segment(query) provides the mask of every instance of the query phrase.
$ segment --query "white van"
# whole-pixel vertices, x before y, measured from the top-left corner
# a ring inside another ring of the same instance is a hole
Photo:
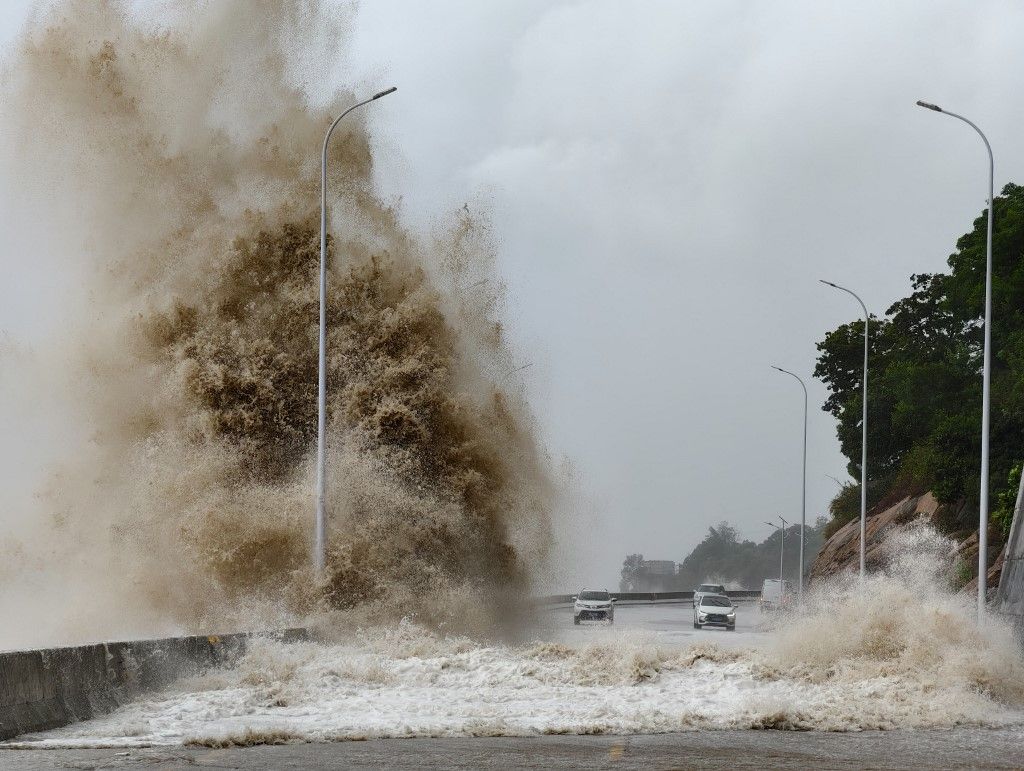
[[[761,594],[759,601],[759,606],[762,611],[767,611],[783,609],[788,606],[790,598],[790,582],[778,579],[765,579],[763,583]]]

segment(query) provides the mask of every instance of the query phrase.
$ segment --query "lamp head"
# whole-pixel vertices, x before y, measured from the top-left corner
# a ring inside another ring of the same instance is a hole
[[[819,282],[824,284],[835,288],[840,288],[832,282],[820,279],[819,279]]]
[[[942,108],[934,104],[919,100],[915,103],[919,106],[933,111],[939,112],[943,112]]]
[[[385,90],[377,93],[373,95],[372,100],[375,100],[392,93],[397,91],[397,87],[393,86]]]

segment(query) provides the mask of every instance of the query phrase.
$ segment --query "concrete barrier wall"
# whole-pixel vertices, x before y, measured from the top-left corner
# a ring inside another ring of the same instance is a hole
[[[233,634],[220,636],[200,636],[99,644],[53,649],[0,653],[0,741],[22,734],[55,728],[112,711],[143,692],[160,688],[179,677],[234,663],[245,651],[250,634]],[[293,629],[271,635],[287,641],[306,639],[306,630]]]

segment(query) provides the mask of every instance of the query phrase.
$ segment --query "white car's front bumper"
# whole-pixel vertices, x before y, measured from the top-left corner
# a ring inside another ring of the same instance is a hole
[[[606,606],[584,606],[576,605],[574,608],[574,616],[578,621],[593,620],[609,620],[613,618],[613,609],[610,605]]]

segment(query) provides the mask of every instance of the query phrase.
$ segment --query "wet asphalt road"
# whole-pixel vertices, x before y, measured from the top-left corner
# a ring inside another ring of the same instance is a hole
[[[519,738],[396,739],[326,744],[302,744],[223,749],[166,748],[124,751],[102,750],[0,751],[0,769],[177,769],[202,768],[235,769],[616,769],[871,769],[950,769],[963,768],[1024,769],[1024,733],[1020,730],[952,730],[944,731],[865,732],[854,734],[802,733],[772,731],[721,731],[623,737],[603,736],[555,736]]]
[[[585,622],[578,626],[573,626],[571,605],[549,607],[538,613],[533,635],[545,640],[570,644],[586,642],[597,630],[613,630],[619,632],[645,632],[656,636],[659,644],[684,647],[707,641],[725,647],[756,648],[768,640],[768,633],[764,623],[769,617],[762,618],[756,602],[744,600],[737,603],[736,630],[729,631],[721,627],[705,627],[699,630],[693,628],[693,605],[688,601],[649,603],[621,603],[616,606],[614,627],[607,627],[604,622]]]

